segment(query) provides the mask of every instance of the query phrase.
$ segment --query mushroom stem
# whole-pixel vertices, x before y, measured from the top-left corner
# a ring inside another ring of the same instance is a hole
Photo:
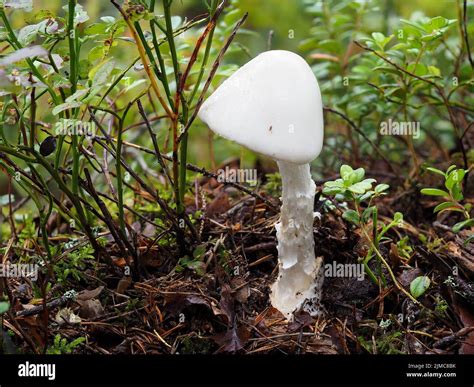
[[[315,259],[313,231],[315,184],[311,177],[309,164],[296,164],[288,162],[277,161],[282,179],[282,198],[281,217],[279,222],[276,226],[278,246],[279,272],[277,280],[273,285],[271,299],[272,305],[291,319],[292,313],[302,308],[313,316],[321,314],[320,302],[323,277],[322,273],[322,258]]]

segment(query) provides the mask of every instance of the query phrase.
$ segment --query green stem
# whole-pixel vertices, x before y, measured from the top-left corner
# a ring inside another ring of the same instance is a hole
[[[30,117],[30,146],[33,150],[34,149],[36,134],[36,111],[35,88],[32,88],[31,95]]]
[[[76,209],[77,213],[80,223],[81,227],[90,239],[91,243],[96,244],[95,239],[90,228],[84,213],[84,211],[78,196],[73,193],[67,186],[57,171],[53,167],[45,158],[35,151],[34,155],[39,163],[46,169],[59,186],[60,188],[66,195],[71,201]]]
[[[179,159],[180,157],[179,172],[179,202],[180,206],[178,209],[178,214],[183,216],[184,212],[184,199],[186,187],[186,176],[187,154],[188,136],[187,132],[183,137],[181,141]]]
[[[42,236],[43,243],[48,255],[49,263],[52,263],[53,257],[49,242],[46,226],[53,209],[53,200],[50,192],[46,183],[42,177],[40,173],[37,172],[33,165],[30,164],[29,166],[32,172],[45,188],[45,193],[48,199],[48,209],[45,213],[41,207],[40,202],[36,200],[34,195],[31,196],[35,202],[39,212],[40,216],[40,228]]]
[[[160,79],[162,83],[170,105],[174,104],[173,103],[170,90],[166,72],[166,68],[164,62],[160,49],[160,45],[158,42],[155,25],[154,22],[150,23],[152,34],[152,40],[153,44],[158,60],[160,66],[160,70],[162,75],[161,79]]]
[[[165,16],[166,28],[166,36],[167,36],[171,54],[176,83],[176,88],[180,87],[179,86],[179,67],[174,39],[173,29],[171,19],[171,13],[170,11],[172,0],[163,0],[164,12]]]
[[[117,160],[116,164],[117,192],[118,205],[119,221],[120,229],[125,236],[125,219],[124,206],[123,191],[123,187],[122,166],[120,160],[121,160],[122,148],[123,141],[122,138],[124,122],[128,112],[134,102],[134,100],[127,105],[121,118],[119,121],[118,134],[117,139],[116,156]]]
[[[20,159],[24,161],[34,163],[36,159],[32,158],[31,158],[15,150],[8,146],[4,145],[0,145],[0,152],[2,152],[11,155]]]
[[[67,30],[69,46],[70,64],[70,71],[69,78],[71,85],[71,95],[75,93],[77,89],[77,72],[76,47],[76,32],[74,26],[74,20],[76,0],[69,0],[68,11],[68,23]],[[72,149],[73,164],[72,171],[72,192],[77,195],[79,191],[79,141],[78,135],[74,132],[72,135],[72,141],[71,145]]]
[[[111,84],[106,91],[102,96],[97,105],[98,106],[104,101],[107,96],[116,86],[123,78],[126,74],[136,63],[140,58],[140,56],[138,56],[119,74]]]
[[[116,164],[117,193],[118,205],[118,215],[120,228],[123,234],[125,231],[124,208],[123,205],[124,204],[123,193],[122,169],[121,162],[117,161]],[[116,152],[119,161],[120,159],[122,150],[122,139],[123,123],[123,119],[118,122],[119,124],[117,142]]]
[[[201,64],[201,68],[195,85],[191,95],[189,99],[189,104],[191,105],[194,98],[198,90],[204,74],[205,72],[205,67],[207,63],[212,45],[213,37],[215,29],[215,25],[209,33],[208,39],[207,41],[203,59]],[[209,18],[212,19],[217,8],[218,0],[213,0],[211,7],[210,14]]]
[[[361,227],[361,229],[364,234],[364,235],[369,242],[371,247],[372,247],[379,260],[383,263],[389,273],[390,276],[396,288],[397,288],[403,293],[413,302],[418,305],[421,305],[419,301],[418,301],[408,292],[400,285],[395,276],[390,266],[386,260],[384,258],[376,247],[368,234],[364,228],[365,227]]]
[[[46,87],[52,98],[55,105],[60,104],[60,100],[50,85],[46,81],[36,67],[33,62],[29,57],[25,59],[29,66],[31,71],[36,77],[41,82],[46,85]],[[4,24],[7,30],[8,34],[10,38],[10,43],[12,47],[18,50],[24,47],[21,44],[18,40],[9,22],[3,9],[0,9],[0,17]]]
[[[180,102],[185,99],[177,95],[173,108],[174,115],[172,124],[173,140],[173,155],[172,159],[173,165],[173,173],[174,193],[178,218],[179,218],[178,225],[181,226],[181,219],[183,219],[184,208],[182,203],[182,199],[184,196],[184,185],[180,168],[179,159],[183,157],[183,149],[179,148],[178,139],[178,124],[185,117],[183,116],[180,120],[178,115]],[[180,77],[178,61],[171,18],[171,9],[172,0],[163,0],[166,28],[164,32],[167,38],[171,55],[175,77],[176,89],[176,93],[179,94]],[[184,252],[184,235],[182,229],[178,226],[177,237],[177,241],[181,252]],[[183,103],[183,110],[186,108]],[[185,179],[185,170],[184,172],[184,181]],[[180,155],[177,151],[181,151]],[[156,24],[160,27],[158,23]]]
[[[160,69],[159,69],[154,56],[147,42],[140,25],[137,21],[134,24],[135,28],[144,48],[147,55],[148,56],[153,67],[154,72],[157,77],[162,83],[164,86],[165,82],[162,79],[166,77],[166,73],[160,72]],[[165,86],[165,90],[169,101],[171,105],[172,103],[172,99],[170,99],[170,96],[169,87],[168,90]],[[153,24],[152,27],[153,29]]]
[[[76,32],[74,26],[74,19],[76,0],[69,0],[68,7],[68,19],[67,34],[68,34],[70,71],[69,77],[71,85],[71,94],[75,93],[77,87],[76,70],[76,42],[75,38]]]
[[[183,206],[186,187],[186,172],[187,158],[188,136],[188,130],[183,136],[181,140],[180,147],[179,183],[179,187],[180,207],[178,207],[178,214],[183,215],[184,211],[184,207]],[[198,78],[187,104],[185,102],[183,97],[183,124],[187,123],[188,117],[188,106],[190,106],[202,80],[211,49],[215,25],[209,33],[209,34]],[[218,0],[213,0],[210,11],[209,20],[211,20],[217,8]]]

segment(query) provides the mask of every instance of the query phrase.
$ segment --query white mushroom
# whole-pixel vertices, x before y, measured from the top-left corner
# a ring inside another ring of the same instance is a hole
[[[290,320],[295,311],[303,309],[314,315],[320,314],[319,302],[322,283],[321,259],[315,259],[313,230],[315,185],[311,177],[309,163],[319,155],[323,142],[323,117],[321,96],[317,81],[307,62],[298,55],[289,51],[275,50],[262,53],[239,69],[218,88],[203,104],[199,113],[199,118],[218,134],[277,161],[283,183],[281,218],[276,226],[278,243],[279,265],[278,279],[272,286],[271,303]]]

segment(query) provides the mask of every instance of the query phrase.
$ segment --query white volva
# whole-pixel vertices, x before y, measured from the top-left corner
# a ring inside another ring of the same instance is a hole
[[[199,116],[213,131],[254,151],[272,158],[277,161],[282,179],[283,187],[281,217],[280,222],[276,225],[279,257],[279,272],[277,281],[272,285],[271,304],[291,319],[293,312],[302,308],[315,316],[320,312],[319,303],[322,282],[321,261],[315,259],[313,230],[315,185],[311,178],[309,163],[320,154],[323,142],[323,117],[321,96],[317,81],[310,67],[303,58],[289,51],[276,50],[262,53],[239,69],[218,88],[202,105]]]

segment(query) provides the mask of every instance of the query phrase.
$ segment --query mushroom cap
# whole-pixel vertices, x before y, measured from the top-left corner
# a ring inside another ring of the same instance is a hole
[[[215,91],[202,105],[198,116],[212,130],[223,137],[238,143],[254,151],[277,160],[301,164],[309,163],[319,155],[323,142],[323,116],[321,95],[318,83],[310,67],[303,58],[292,52],[281,50],[272,50],[260,54],[239,69],[219,86]]]

